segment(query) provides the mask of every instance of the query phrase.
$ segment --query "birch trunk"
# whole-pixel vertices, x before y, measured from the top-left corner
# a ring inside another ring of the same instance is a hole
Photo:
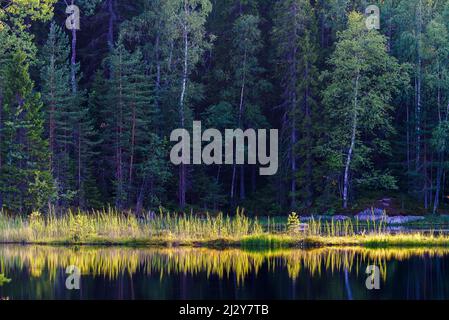
[[[242,80],[242,84],[240,90],[239,108],[238,121],[238,125],[240,129],[242,127],[242,123],[244,107],[244,98],[246,82],[246,70],[247,56],[247,52],[245,48],[243,63],[243,71],[244,69]],[[236,162],[234,158],[233,170],[232,172],[231,193],[231,203],[233,203],[235,193],[236,177]]]
[[[358,105],[358,98],[359,82],[360,74],[357,74],[356,81],[355,80],[354,101],[353,111],[352,128],[351,141],[347,156],[344,175],[343,198],[343,208],[346,209],[348,205],[348,201],[349,185],[350,184],[349,179],[350,167],[354,150],[357,131],[357,127],[358,117],[357,113]]]
[[[186,0],[184,2],[184,13],[185,15],[183,27],[184,54],[183,60],[183,64],[182,85],[180,98],[179,105],[180,118],[181,128],[185,128],[185,120],[184,107],[186,90],[188,74],[188,56],[189,52],[188,31],[188,23],[187,19],[188,13],[188,4]],[[186,171],[185,164],[181,163],[179,170],[179,207],[184,208],[186,204]]]

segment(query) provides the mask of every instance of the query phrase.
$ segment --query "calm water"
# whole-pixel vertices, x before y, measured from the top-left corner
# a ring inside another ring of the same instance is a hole
[[[305,250],[287,250],[260,252],[241,251],[236,249],[220,250],[185,248],[164,249],[152,248],[109,248],[80,247],[76,248],[0,245],[0,298],[19,299],[449,299],[449,250],[443,249],[428,250],[420,249],[380,249],[372,250],[357,248],[340,249],[332,248]],[[368,265],[378,265],[381,273],[380,290],[368,291],[365,285],[366,277],[365,270]],[[80,290],[70,291],[66,289],[66,267],[76,265],[82,272]]]

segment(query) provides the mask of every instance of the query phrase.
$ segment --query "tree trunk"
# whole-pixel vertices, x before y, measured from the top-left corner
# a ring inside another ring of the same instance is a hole
[[[304,93],[304,101],[305,131],[307,146],[305,161],[305,196],[306,206],[309,207],[312,205],[312,150],[312,123],[310,105],[309,101],[310,89],[308,83],[307,84]],[[304,79],[307,83],[309,76],[309,64],[307,63],[305,67],[304,74]]]
[[[55,144],[55,122],[54,118],[55,110],[55,100],[54,96],[55,96],[54,82],[55,82],[54,76],[54,72],[55,58],[53,54],[51,57],[51,64],[50,87],[50,103],[49,126],[49,136],[50,158],[50,170],[52,171],[54,170],[54,166]]]
[[[230,192],[231,198],[231,205],[233,208],[235,204],[234,201],[234,192],[235,188],[236,174],[236,166],[237,165],[233,164],[232,171],[231,188],[231,194]]]
[[[256,191],[257,183],[257,178],[256,169],[257,169],[255,165],[254,164],[251,168],[251,184],[252,188],[251,191],[253,195]]]
[[[441,189],[441,182],[443,174],[443,164],[444,156],[443,152],[439,152],[437,153],[438,159],[438,163],[436,181],[435,193],[434,197],[433,210],[433,214],[436,214],[439,206],[440,193]],[[439,81],[438,86],[437,94],[438,114],[439,124],[441,125],[442,121],[441,100],[441,91],[440,82]],[[441,80],[440,64],[438,60],[438,73],[439,79],[441,82]]]
[[[3,162],[2,155],[3,133],[3,90],[0,83],[0,177],[2,174],[2,160]],[[0,210],[2,209],[3,205],[3,194],[1,188],[0,190]]]
[[[297,186],[296,179],[297,167],[295,151],[295,146],[297,142],[296,127],[296,116],[293,114],[291,116],[291,127],[292,125],[290,148],[291,173],[291,185],[290,190],[291,204],[291,208],[293,211],[296,207],[296,198]],[[296,98],[295,98],[293,103],[292,104],[296,105]],[[292,112],[294,113],[295,111]]]
[[[139,193],[137,197],[136,207],[135,212],[136,212],[136,216],[140,216],[143,207],[144,195],[146,189],[149,181],[150,180],[146,177],[144,177],[140,188]]]
[[[240,200],[244,200],[246,196],[245,189],[245,166],[244,164],[240,166]]]
[[[117,187],[116,202],[116,206],[120,209],[122,204],[123,188],[123,174],[122,170],[123,166],[122,155],[122,135],[123,113],[123,87],[122,78],[123,74],[122,67],[122,56],[120,53],[119,62],[119,70],[117,70],[119,79],[119,87],[118,98],[119,96],[118,106],[116,122],[116,153],[115,157],[116,165],[116,181]]]
[[[244,101],[245,90],[246,82],[246,73],[247,53],[245,48],[243,63],[243,70],[244,70],[242,78],[242,84],[240,90],[239,108],[238,119],[238,128],[242,128],[243,123]],[[231,190],[231,203],[235,202],[234,201],[235,190],[236,180],[236,159],[234,159],[232,175]]]
[[[185,119],[184,108],[186,89],[188,77],[188,56],[189,52],[188,33],[188,23],[187,19],[188,13],[188,5],[187,0],[184,0],[184,11],[185,15],[183,27],[184,54],[183,60],[183,64],[182,85],[180,98],[179,105],[181,129],[185,127]],[[184,208],[186,204],[186,169],[185,164],[181,163],[179,170],[179,204],[180,208]]]
[[[161,71],[160,50],[160,39],[159,30],[156,37],[155,47],[155,51],[156,69],[156,73],[155,94],[155,107],[158,111],[160,107],[159,104],[161,86]]]
[[[291,98],[291,103],[289,115],[291,128],[290,147],[291,182],[290,191],[291,202],[290,204],[291,210],[295,210],[297,205],[296,203],[297,183],[297,159],[295,149],[297,142],[297,135],[296,112],[298,100],[297,97],[297,74],[298,68],[297,63],[298,47],[296,44],[298,41],[298,25],[296,18],[298,9],[295,1],[293,3],[291,8],[294,21],[291,21],[294,25],[291,41],[294,43],[293,50],[288,58],[293,62],[290,67],[290,82],[289,87],[292,92],[287,93],[287,97]]]
[[[407,102],[406,107],[406,122],[407,120],[406,129],[406,145],[407,143],[406,149],[407,169],[407,177],[409,177],[410,173],[410,168],[411,170],[410,163],[411,159],[410,136],[410,116],[409,105]]]
[[[438,154],[438,164],[436,182],[436,187],[434,199],[433,213],[436,214],[439,206],[440,193],[441,187],[441,183],[443,172],[442,161],[443,163],[443,155],[440,151]]]
[[[82,205],[81,184],[81,149],[80,151],[81,145],[81,131],[80,133],[81,128],[79,124],[75,128],[74,141],[75,139],[75,153],[77,150],[77,174],[76,172],[77,180],[77,185],[79,194],[78,199],[78,205]],[[76,28],[72,28],[71,59],[71,77],[72,93],[74,97],[77,95],[77,89],[78,91],[77,84],[76,73],[77,39],[77,32]],[[73,5],[75,4],[75,0],[71,0],[71,4]]]
[[[429,182],[428,174],[427,153],[427,145],[426,141],[424,141],[422,155],[423,153],[423,161],[422,165],[423,171],[423,181],[424,201],[424,208],[427,210],[429,207],[429,189],[430,189],[428,184]],[[425,122],[423,126],[423,130],[424,132],[426,127],[426,123]]]
[[[136,109],[135,104],[132,104],[132,110],[131,139],[129,167],[128,188],[127,187],[128,193],[128,197],[129,201],[127,202],[131,203],[131,193],[133,182],[134,159],[134,158],[136,139]]]
[[[415,130],[416,128],[416,169],[418,172],[420,168],[421,146],[421,98],[422,76],[422,63],[420,42],[417,40],[417,75],[415,80],[416,108],[416,113],[415,117],[416,125]],[[420,0],[417,13],[417,31],[418,37],[422,34],[422,0]]]
[[[79,197],[79,201],[78,205],[81,207],[84,207],[84,195],[82,183],[82,167],[81,146],[82,143],[81,138],[81,128],[79,123],[77,132],[78,130],[77,141],[78,142],[77,149],[77,160],[78,166],[77,177],[78,187]]]
[[[355,142],[356,138],[358,117],[357,112],[358,104],[358,100],[359,80],[360,76],[358,73],[355,81],[354,108],[353,113],[352,128],[351,141],[347,156],[344,175],[343,206],[344,209],[347,209],[348,204],[349,182],[349,174],[352,157],[355,146]]]
[[[72,49],[71,56],[71,75],[72,93],[75,94],[77,93],[76,69],[76,58],[77,52],[76,48],[77,44],[77,32],[76,28],[72,28],[72,34],[71,51]],[[71,5],[75,5],[75,0],[71,0]]]
[[[109,50],[112,51],[114,47],[114,24],[116,19],[116,15],[114,9],[115,0],[107,0],[108,11],[109,17],[108,28],[108,32],[107,39]]]

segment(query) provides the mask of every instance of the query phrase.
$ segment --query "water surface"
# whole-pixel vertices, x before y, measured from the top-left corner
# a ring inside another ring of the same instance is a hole
[[[324,248],[307,250],[245,251],[237,249],[218,250],[199,248],[128,248],[106,247],[59,247],[0,245],[0,298],[5,299],[243,299],[445,299],[449,299],[449,249],[375,249],[353,248]],[[76,265],[82,272],[80,290],[66,290],[66,267]],[[380,290],[370,290],[366,288],[366,267],[374,264],[380,269]]]

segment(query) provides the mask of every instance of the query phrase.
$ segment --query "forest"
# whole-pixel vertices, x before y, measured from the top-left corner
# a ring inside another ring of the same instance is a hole
[[[187,212],[233,212],[238,206],[250,214],[326,213],[356,212],[383,198],[390,198],[402,211],[438,214],[448,211],[449,127],[449,0],[439,0],[42,0],[0,0],[0,209],[20,215],[77,208],[85,210],[112,207],[120,211],[131,210],[137,215],[162,207]],[[177,128],[191,128],[193,121],[201,121],[208,128],[279,129],[279,171],[273,176],[259,176],[259,167],[251,164],[217,165],[175,165],[170,162],[170,133]],[[380,8],[380,29],[367,29],[365,10],[372,3]],[[68,28],[72,5],[79,7],[80,28]]]

